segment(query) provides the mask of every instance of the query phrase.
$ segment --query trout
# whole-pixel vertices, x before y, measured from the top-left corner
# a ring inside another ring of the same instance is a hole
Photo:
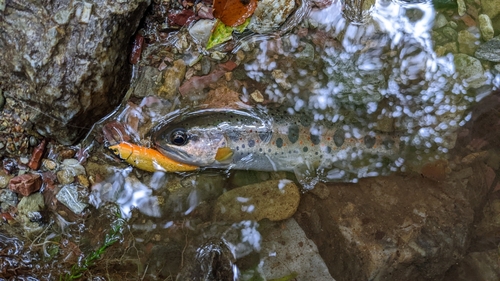
[[[156,149],[166,156],[178,162],[203,168],[234,169],[264,171],[292,171],[302,185],[319,181],[342,181],[356,178],[381,175],[397,169],[402,163],[401,155],[403,144],[399,136],[377,134],[373,131],[363,132],[355,127],[340,123],[316,122],[307,114],[299,113],[290,114],[287,109],[259,109],[250,110],[216,109],[203,109],[186,113],[177,112],[155,127],[150,134]]]

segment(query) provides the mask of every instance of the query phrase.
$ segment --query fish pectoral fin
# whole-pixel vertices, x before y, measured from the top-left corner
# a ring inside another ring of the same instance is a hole
[[[300,164],[294,167],[293,171],[298,182],[302,185],[304,189],[309,190],[313,188],[319,181],[319,177],[318,177],[316,169],[313,168],[304,163],[305,164]]]
[[[218,149],[216,154],[215,156],[215,160],[219,162],[223,162],[229,160],[230,160],[233,155],[234,154],[232,149],[228,147],[222,147]]]

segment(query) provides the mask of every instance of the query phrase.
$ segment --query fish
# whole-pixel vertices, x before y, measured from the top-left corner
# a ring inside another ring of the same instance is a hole
[[[346,179],[382,175],[394,170],[401,166],[404,143],[399,135],[382,134],[371,131],[364,132],[358,128],[339,122],[334,124],[315,120],[310,114],[290,113],[287,108],[235,109],[201,109],[188,112],[178,112],[170,116],[151,130],[151,139],[154,147],[165,156],[184,164],[207,168],[265,171],[292,171],[302,185],[310,185],[322,181],[342,181]]]
[[[122,142],[115,145],[108,147],[113,153],[133,166],[145,171],[152,172],[158,171],[173,172],[192,172],[200,168],[197,166],[184,163],[168,158],[157,150],[141,146],[127,142]]]

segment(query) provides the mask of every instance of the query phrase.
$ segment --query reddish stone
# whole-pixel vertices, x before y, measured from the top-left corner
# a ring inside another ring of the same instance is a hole
[[[126,142],[130,140],[130,137],[126,131],[125,126],[121,123],[117,121],[112,121],[110,122],[105,124],[102,130],[103,130],[104,138],[112,145],[123,142]]]
[[[191,9],[186,9],[179,12],[173,12],[168,16],[168,20],[169,24],[174,25],[183,26],[190,22],[194,19],[194,13]]]
[[[45,138],[38,146],[34,148],[31,159],[30,160],[28,163],[28,167],[34,170],[38,170],[40,167],[41,163],[41,159],[45,150],[46,142]]]
[[[137,64],[141,56],[142,51],[144,43],[144,37],[139,33],[137,33],[134,39],[132,49],[130,56],[130,63],[133,64]]]
[[[199,8],[197,14],[200,18],[205,19],[212,19],[214,18],[213,13],[213,8],[205,6],[206,5],[200,4],[199,3]]]
[[[40,175],[36,174],[22,174],[24,175],[17,176],[11,179],[9,183],[9,189],[24,196],[27,196],[39,190],[42,184],[42,179]]]
[[[207,87],[212,83],[217,82],[226,72],[231,71],[238,65],[233,61],[228,61],[228,62],[218,65],[217,69],[207,75],[203,76],[194,76],[189,79],[179,88],[179,92],[183,95],[188,95],[202,90]]]
[[[461,17],[461,20],[469,27],[477,26],[476,22],[475,21],[470,15],[466,14],[465,15]]]

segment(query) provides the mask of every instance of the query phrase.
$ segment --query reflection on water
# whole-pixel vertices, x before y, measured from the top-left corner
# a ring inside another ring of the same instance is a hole
[[[371,6],[363,1],[334,2],[320,9],[314,8],[292,33],[282,36],[245,37],[234,53],[244,51],[249,55],[233,73],[239,73],[241,96],[235,99],[247,112],[204,113],[191,119],[187,117],[203,98],[204,93],[167,100],[151,96],[134,103],[130,102],[113,120],[126,125],[121,129],[116,124],[111,127],[119,133],[108,133],[107,141],[129,140],[163,149],[162,152],[178,161],[210,168],[226,169],[219,173],[205,172],[179,177],[157,173],[147,176],[134,173],[131,168],[119,170],[93,187],[92,202],[97,208],[104,202],[117,202],[127,218],[137,209],[141,214],[130,224],[135,232],[158,238],[157,243],[185,247],[175,257],[169,256],[173,263],[179,262],[182,268],[177,276],[178,280],[236,280],[240,275],[244,280],[269,275],[264,270],[277,254],[272,243],[263,245],[263,237],[270,232],[253,221],[210,224],[212,220],[212,207],[225,190],[254,183],[242,176],[228,177],[234,169],[268,171],[293,171],[304,189],[312,188],[319,181],[356,181],[360,178],[386,175],[396,171],[421,172],[430,164],[436,171],[455,147],[459,131],[472,117],[470,109],[500,84],[500,76],[487,68],[481,73],[467,73],[468,64],[460,62],[460,55],[436,55],[432,32],[436,13],[430,2],[375,1]],[[172,141],[171,131],[188,130],[193,126],[200,132],[174,154],[176,144],[170,148],[165,144]],[[300,133],[322,149],[294,148],[290,134],[290,124],[300,124]],[[233,162],[212,162],[222,153],[218,149],[221,142],[233,150]],[[253,212],[261,207],[252,204],[250,209],[244,203],[254,196],[242,193],[233,199],[239,203],[241,212]],[[380,148],[388,138],[397,150],[370,149],[371,139],[381,139]],[[233,135],[231,141],[208,130],[214,124],[215,129],[226,128],[225,133]],[[356,233],[347,225],[340,230],[354,242]],[[430,178],[442,179],[451,170],[445,165],[441,174],[428,174]],[[292,157],[276,156],[284,145],[288,145]],[[337,149],[326,149],[328,135],[338,145]],[[315,232],[314,226],[320,216],[308,213]],[[426,210],[415,209],[414,213],[426,218]],[[308,157],[308,153],[321,155],[321,161]],[[305,174],[296,171],[303,164],[309,171]],[[285,179],[289,174],[276,174],[274,179]],[[276,104],[281,106],[278,114],[271,110]],[[263,98],[259,106],[254,105],[259,95]],[[185,263],[185,254],[193,260]],[[233,86],[227,83],[223,86],[231,90]],[[256,145],[257,135],[263,143]],[[322,264],[315,273],[327,267]],[[319,143],[311,139],[318,135]],[[141,237],[136,243],[146,243]],[[390,199],[390,205],[399,199]],[[245,125],[253,128],[245,131]],[[244,116],[250,112],[254,117]]]
[[[109,203],[116,204],[128,224],[118,232],[122,237],[105,258],[106,265],[98,265],[90,271],[96,276],[117,276],[130,280],[204,280],[264,280],[284,278],[302,280],[348,280],[385,278],[393,273],[421,277],[418,268],[430,268],[426,276],[441,276],[436,267],[449,267],[465,255],[474,218],[490,189],[498,195],[496,174],[500,161],[496,159],[499,98],[489,94],[500,87],[500,74],[488,63],[457,52],[437,52],[435,27],[438,16],[431,2],[403,1],[304,1],[301,12],[310,11],[299,23],[295,17],[288,25],[289,33],[244,36],[226,61],[206,60],[221,50],[208,52],[196,44],[185,49],[202,51],[184,56],[173,51],[162,60],[162,67],[182,65],[185,69],[179,79],[192,88],[170,95],[155,93],[175,72],[158,72],[155,64],[136,77],[134,89],[148,89],[146,94],[134,94],[89,136],[95,138],[85,169],[92,181],[89,201],[94,208],[83,224],[69,223],[66,209],[44,231],[32,247],[48,260],[58,255],[52,246],[66,243],[61,252],[66,261],[99,248],[114,216]],[[129,166],[113,156],[107,147],[123,141],[159,149],[175,160],[203,166],[200,171],[180,174],[159,172],[148,173]],[[196,154],[184,143],[175,156],[165,145],[172,137],[171,131],[195,127],[206,135],[196,135]],[[0,253],[25,268],[23,244],[0,233]],[[499,243],[493,218],[479,225],[485,231],[476,235]],[[190,43],[171,33],[172,39],[149,47],[156,50]],[[228,139],[210,132],[209,127],[219,130],[222,126]],[[206,108],[228,106],[233,110],[211,111]],[[407,172],[393,177],[377,177],[398,171]],[[359,182],[354,185],[320,183],[327,182]],[[79,243],[58,242],[76,236]],[[497,203],[492,202],[489,211],[494,217]],[[147,82],[140,81],[151,73],[156,74]],[[202,108],[203,115],[188,115]],[[340,277],[333,269],[343,270]],[[478,242],[475,248],[487,247]]]

